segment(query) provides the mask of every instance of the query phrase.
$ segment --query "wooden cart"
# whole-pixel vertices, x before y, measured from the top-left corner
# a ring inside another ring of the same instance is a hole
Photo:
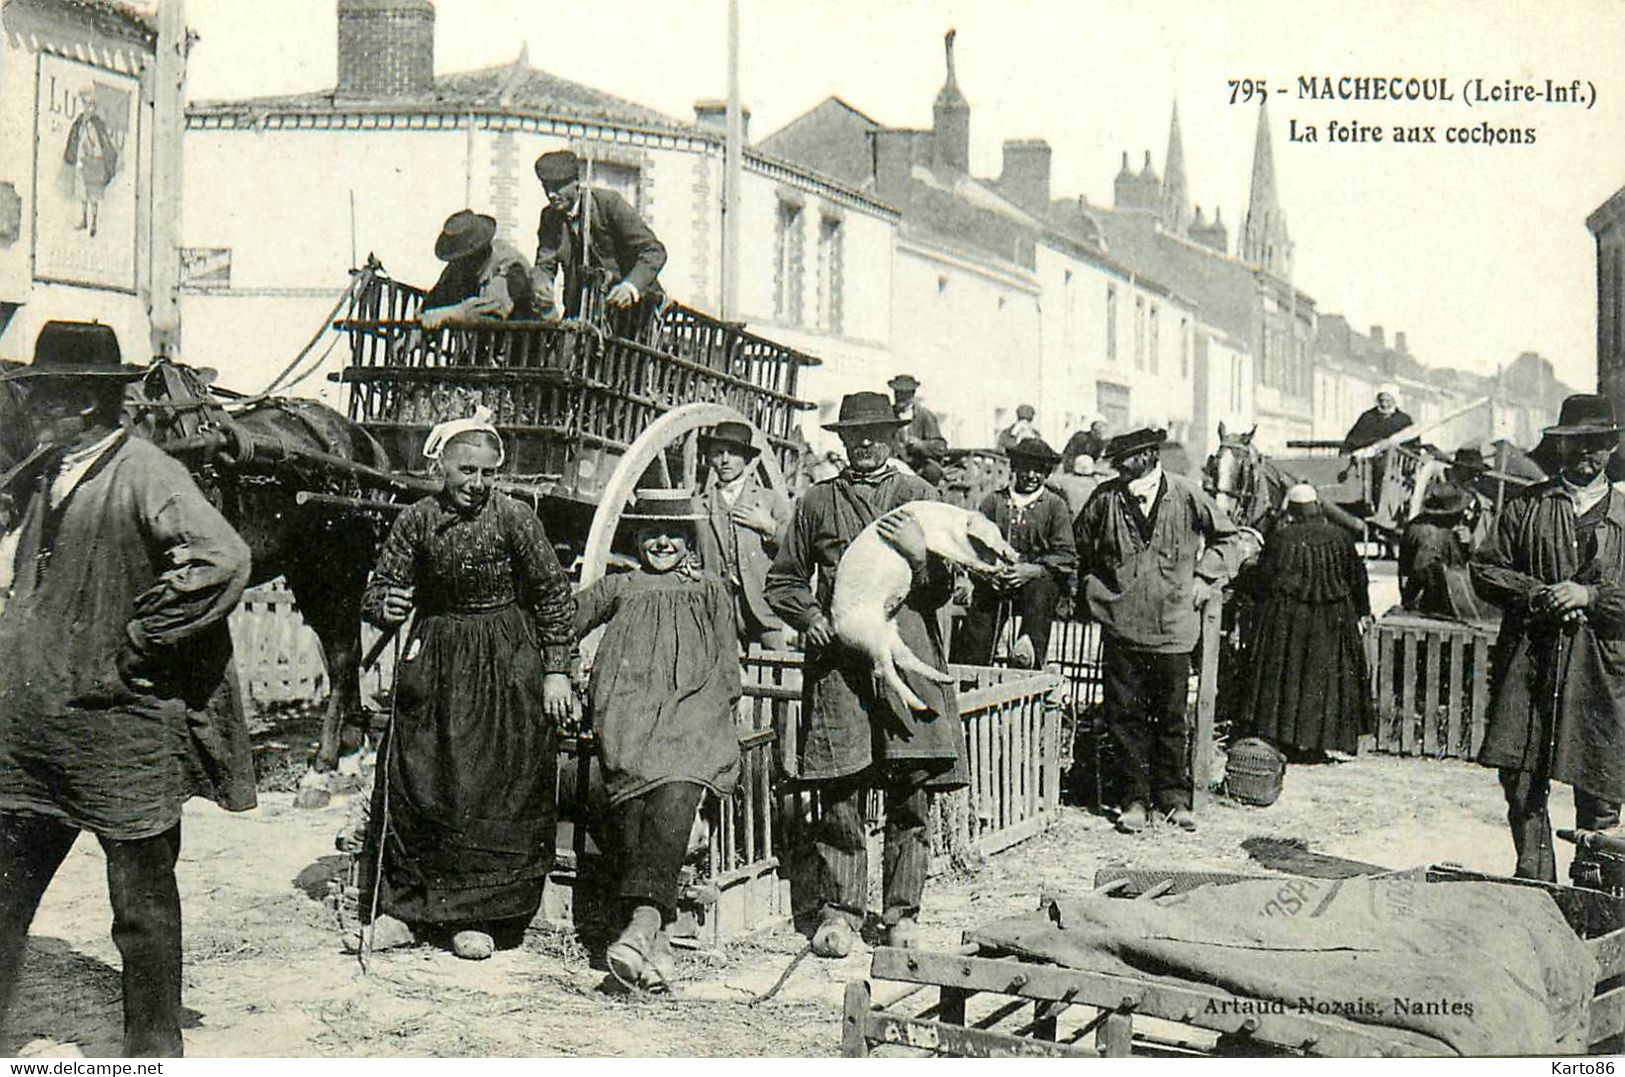
[[[1361,1025],[1300,1012],[1255,1012],[1262,1008],[1221,989],[1085,971],[1030,961],[989,947],[971,944],[949,953],[879,947],[874,951],[870,980],[848,984],[843,1015],[842,1053],[864,1057],[880,1049],[916,1054],[968,1056],[1119,1057],[1133,1055],[1240,1055],[1397,1056],[1441,1053],[1439,1042],[1401,1030]],[[1590,1052],[1605,1053],[1619,1050],[1625,1017],[1625,899],[1598,892],[1481,875],[1444,865],[1396,873],[1396,877],[1446,884],[1453,881],[1489,881],[1547,889],[1597,961],[1599,973],[1591,1008]],[[1256,877],[1223,874],[1111,871],[1096,877],[1095,900],[1146,899],[1207,884],[1223,884]]]
[[[802,370],[820,361],[681,305],[560,322],[481,321],[425,330],[418,319],[425,293],[370,266],[363,274],[347,315],[334,324],[350,338],[350,362],[335,377],[350,386],[349,411],[411,475],[425,471],[421,444],[433,424],[488,407],[507,446],[503,487],[536,505],[554,539],[582,556],[582,582],[601,576],[611,552],[620,515],[638,487],[698,488],[704,474],[697,434],[722,421],[750,424],[764,480],[775,490],[787,489],[786,472],[798,471],[804,446],[795,427],[797,414],[814,406],[796,396]]]

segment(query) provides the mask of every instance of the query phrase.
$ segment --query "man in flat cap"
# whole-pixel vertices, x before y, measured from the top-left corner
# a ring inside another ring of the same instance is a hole
[[[770,651],[787,647],[789,631],[767,603],[764,591],[766,575],[777,551],[779,534],[791,516],[790,499],[765,485],[757,465],[760,449],[754,442],[752,428],[744,422],[722,422],[700,436],[700,449],[712,469],[699,505],[707,518],[698,526],[698,544],[704,566],[727,581],[735,597],[737,620],[742,644],[755,643]]]
[[[496,237],[497,223],[493,217],[465,209],[448,217],[435,244],[435,257],[448,264],[424,299],[420,320],[424,328],[434,329],[452,321],[532,319],[538,316],[530,267],[524,256],[512,245]]]
[[[1186,698],[1191,656],[1200,636],[1199,607],[1235,573],[1252,548],[1229,518],[1198,485],[1180,475],[1164,472],[1159,458],[1166,431],[1144,427],[1112,438],[1104,452],[1120,474],[1098,487],[1076,520],[1074,535],[1079,566],[1076,610],[1102,625],[1102,657],[1107,727],[1125,768],[1126,803],[1117,821],[1118,829],[1132,834],[1146,827],[1149,804],[1182,829],[1194,830]]]
[[[233,811],[255,806],[254,762],[233,676],[227,620],[250,575],[250,551],[178,462],[121,427],[124,385],[143,371],[122,364],[117,339],[107,325],[52,321],[40,332],[33,362],[5,375],[24,385],[44,455],[28,474],[18,522],[0,538],[0,876],[0,1018],[17,983],[26,939],[38,902],[81,831],[93,832],[105,853],[114,942],[121,953],[125,1053],[136,1057],[181,1055],[182,933],[176,874],[183,802],[204,795]]]
[[[652,309],[663,297],[657,278],[667,259],[667,250],[636,211],[617,192],[597,186],[588,191],[580,180],[581,162],[573,152],[553,150],[538,157],[534,169],[546,193],[547,203],[540,216],[535,266],[537,298],[543,317],[579,316],[586,269],[606,273],[609,285],[605,303],[613,309],[626,309],[645,303]],[[563,267],[565,297],[560,305],[555,288],[555,275]],[[587,233],[585,258],[582,233]]]
[[[945,477],[941,462],[947,449],[947,441],[942,435],[937,415],[919,404],[916,398],[921,382],[907,373],[894,376],[887,384],[893,393],[893,412],[901,422],[897,437],[897,447],[905,463],[917,474],[938,487]]]
[[[1625,789],[1625,617],[1625,497],[1611,487],[1605,468],[1622,435],[1607,396],[1579,393],[1562,402],[1558,424],[1543,432],[1558,474],[1508,497],[1489,543],[1474,554],[1469,566],[1476,591],[1503,609],[1485,733],[1477,761],[1498,770],[1516,855],[1515,876],[1556,882],[1556,869],[1548,804],[1552,780],[1572,786],[1577,828],[1596,831],[1618,826]],[[1571,877],[1582,885],[1599,887],[1603,867],[1582,849],[1571,864]]]
[[[987,580],[974,580],[970,605],[953,639],[953,661],[973,665],[990,665],[1001,621],[1020,616],[1020,630],[1012,648],[1011,664],[1019,668],[1041,668],[1047,659],[1051,629],[1059,599],[1069,591],[1076,568],[1072,513],[1065,498],[1045,485],[1060,458],[1042,438],[1028,438],[1007,450],[1012,474],[1011,485],[987,495],[978,507],[1021,556],[1021,561]]]

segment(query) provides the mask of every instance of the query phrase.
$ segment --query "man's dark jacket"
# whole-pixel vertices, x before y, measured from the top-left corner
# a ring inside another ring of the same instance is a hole
[[[657,278],[667,259],[666,249],[635,210],[619,194],[604,188],[591,188],[590,265],[608,270],[610,286],[623,280],[630,282],[644,296],[660,293]],[[580,242],[581,214],[573,218],[549,204],[543,209],[539,219],[537,256],[535,260],[537,305],[544,312],[559,304],[553,291],[557,267],[564,266],[564,309],[571,314],[578,312],[582,284]]]

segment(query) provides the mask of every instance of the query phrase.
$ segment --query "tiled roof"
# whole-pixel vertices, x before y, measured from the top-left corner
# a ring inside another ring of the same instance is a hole
[[[495,109],[504,108],[683,134],[700,134],[705,130],[692,122],[678,119],[637,103],[536,69],[522,57],[516,62],[436,77],[432,94],[420,98],[336,99],[334,89],[299,94],[264,96],[230,101],[205,101],[194,103],[195,110],[246,108],[263,111],[344,109],[351,106],[378,106],[397,105],[452,112],[466,108]]]
[[[152,47],[157,43],[157,17],[148,9],[151,5],[141,6],[109,0],[8,0],[8,8],[13,4],[38,11],[60,13],[76,17],[99,30]]]

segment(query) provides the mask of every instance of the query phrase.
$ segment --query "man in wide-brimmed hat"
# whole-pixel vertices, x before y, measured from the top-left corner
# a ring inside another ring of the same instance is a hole
[[[728,582],[736,600],[736,613],[742,643],[756,643],[768,650],[784,649],[789,643],[787,627],[767,603],[764,591],[767,572],[778,549],[778,536],[791,514],[790,498],[769,488],[756,464],[760,451],[749,423],[731,421],[720,423],[700,436],[699,449],[712,468],[699,504],[706,518],[699,528],[699,549],[704,566]]]
[[[893,376],[887,383],[893,395],[893,409],[901,424],[897,433],[897,447],[905,463],[917,474],[939,487],[945,476],[941,462],[947,449],[947,441],[942,435],[938,416],[917,401],[920,381],[908,373]]]
[[[916,712],[877,684],[870,659],[837,642],[829,615],[837,568],[848,546],[866,526],[910,501],[940,499],[931,484],[894,466],[890,455],[900,421],[885,393],[859,392],[843,397],[836,421],[824,425],[841,437],[849,464],[839,475],[815,484],[798,502],[766,581],[768,604],[801,635],[805,653],[802,726],[797,759],[785,762],[801,778],[822,783],[822,814],[811,839],[820,867],[820,922],[813,939],[814,953],[832,958],[849,954],[865,915],[868,877],[865,808],[870,787],[886,791],[886,818],[882,918],[891,946],[914,946],[929,854],[926,820],[929,790],[965,785],[964,743],[954,687],[903,672],[907,685],[928,707]],[[876,529],[915,569],[915,584],[893,619],[904,643],[921,659],[942,671],[947,665],[936,613],[952,594],[952,576],[941,562],[929,557],[917,525],[900,524],[894,515]]]
[[[587,191],[581,180],[582,163],[572,151],[558,150],[542,154],[535,162],[535,172],[546,193],[547,204],[540,213],[535,264],[537,297],[544,317],[578,316],[586,270],[603,273],[608,290],[604,300],[610,308],[624,309],[643,304],[652,310],[664,299],[657,278],[667,259],[666,248],[633,207],[615,191],[596,186]],[[563,268],[563,302],[559,302],[554,279]]]
[[[1405,609],[1436,616],[1453,616],[1442,574],[1443,570],[1463,568],[1468,562],[1470,535],[1464,523],[1464,516],[1473,503],[1470,492],[1452,482],[1435,482],[1428,485],[1418,518],[1409,523],[1401,537],[1398,561],[1398,572],[1401,601]]]
[[[1572,785],[1578,828],[1604,830],[1617,824],[1625,789],[1625,664],[1625,497],[1611,489],[1605,468],[1622,435],[1608,397],[1580,393],[1564,400],[1557,425],[1545,429],[1558,474],[1507,499],[1489,543],[1475,554],[1470,566],[1476,590],[1504,609],[1485,735],[1478,762],[1497,768],[1507,803],[1519,877],[1557,881],[1548,803],[1551,780]],[[1598,884],[1600,865],[1583,851],[1577,851],[1570,875],[1585,886]]]
[[[1022,560],[988,581],[974,581],[970,604],[953,640],[953,661],[973,665],[990,665],[1001,625],[1015,619],[1018,623],[1011,653],[1011,664],[1019,668],[1041,668],[1047,660],[1051,628],[1060,597],[1068,592],[1077,566],[1072,529],[1073,515],[1064,497],[1045,485],[1061,458],[1039,437],[1025,439],[1007,450],[1012,473],[1012,484],[983,498],[978,511],[995,522]]]
[[[468,321],[536,318],[538,313],[529,263],[514,246],[496,237],[497,225],[494,218],[465,208],[447,219],[435,244],[436,257],[447,264],[434,286],[425,297],[420,319],[425,328],[434,329],[453,321]]]
[[[1074,525],[1079,584],[1076,608],[1102,625],[1106,720],[1125,769],[1126,802],[1116,824],[1123,832],[1138,832],[1147,824],[1149,805],[1183,829],[1194,829],[1186,705],[1190,660],[1200,632],[1198,608],[1236,572],[1249,549],[1234,524],[1197,484],[1161,468],[1160,450],[1167,437],[1163,429],[1141,428],[1113,437],[1104,453],[1120,474],[1097,488]]]
[[[250,551],[179,464],[148,442],[130,436],[120,424],[124,385],[142,372],[122,363],[117,338],[107,325],[50,321],[38,336],[33,362],[6,375],[24,385],[45,455],[29,475],[19,521],[0,544],[0,881],[0,1018],[16,984],[26,937],[41,896],[82,829],[95,833],[106,857],[115,942],[122,954],[125,1053],[140,1056],[181,1054],[181,912],[175,876],[182,804],[193,795],[206,795],[231,810],[255,805],[253,761],[233,678],[227,620],[250,574]]]

